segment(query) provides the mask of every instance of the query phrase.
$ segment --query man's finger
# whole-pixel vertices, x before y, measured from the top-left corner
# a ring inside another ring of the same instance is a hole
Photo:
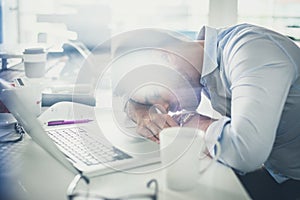
[[[154,123],[151,123],[147,125],[147,127],[156,138],[159,139],[158,134],[159,136],[159,134],[162,129]]]
[[[164,117],[166,121],[166,123],[168,126],[166,127],[176,127],[180,125],[170,116],[168,115],[164,115],[166,116]]]
[[[155,113],[163,114],[167,114],[168,113],[164,106],[163,106],[159,104],[157,104],[153,105],[150,109],[150,111],[153,111],[154,109]]]
[[[137,129],[137,133],[144,137],[153,141],[157,143],[159,143],[159,139],[155,137],[149,129],[145,127],[138,126]]]
[[[154,135],[158,140],[159,138],[155,135],[159,135],[158,134],[161,130],[161,128],[154,123],[151,119],[146,118],[146,119],[141,120],[138,124],[138,127],[140,127],[138,131],[142,132],[146,132],[151,131],[149,132],[153,134],[151,135]],[[149,131],[147,131],[143,129],[147,129]]]
[[[151,118],[152,122],[156,124],[160,129],[161,131],[163,128],[167,128],[165,127],[169,125],[165,123],[167,122],[164,116],[164,114],[154,114],[150,116],[152,117]]]

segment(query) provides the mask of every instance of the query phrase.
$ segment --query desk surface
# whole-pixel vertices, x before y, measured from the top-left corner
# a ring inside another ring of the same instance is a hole
[[[159,199],[170,199],[174,200],[179,199],[224,199],[233,200],[250,199],[232,170],[216,162],[212,167],[199,178],[198,184],[193,190],[182,192],[178,192],[167,189],[164,183],[163,173],[160,171],[142,174],[132,174],[119,172],[95,177],[91,179],[90,190],[97,193],[111,197],[116,197],[126,194],[146,192],[146,185],[147,181],[153,178],[157,179],[159,184]],[[19,162],[18,168],[11,176],[15,185],[16,194],[23,199],[37,200],[44,199],[54,199],[58,200],[62,199],[66,199],[66,190],[74,175],[36,144],[27,136],[25,140],[26,144],[22,148]],[[146,169],[150,169],[157,168],[159,164],[155,164],[144,167]]]
[[[110,197],[115,197],[126,194],[139,193],[146,190],[146,182],[155,177],[159,183],[159,199],[206,199],[227,199],[231,200],[238,199],[249,199],[248,195],[231,169],[216,162],[213,166],[198,179],[198,184],[193,190],[182,192],[178,192],[167,189],[164,182],[163,174],[160,170],[149,173],[139,174],[135,174],[120,172],[95,177],[91,179],[90,190]],[[74,175],[46,152],[26,135],[25,140],[21,141],[17,146],[17,151],[18,155],[8,166],[5,177],[9,179],[12,187],[10,190],[17,195],[17,199],[28,199],[32,200],[49,199],[55,200],[66,199],[66,190]],[[145,170],[154,168],[158,168],[159,164],[144,166]],[[9,72],[5,72],[5,78],[8,78]],[[0,185],[4,183],[0,181]]]
[[[90,191],[109,197],[116,197],[128,194],[147,192],[146,185],[147,181],[154,178],[158,180],[159,186],[159,199],[163,200],[192,199],[225,199],[232,200],[249,199],[248,195],[231,169],[219,163],[214,163],[206,172],[199,176],[198,183],[192,190],[183,192],[173,191],[167,188],[164,181],[164,173],[160,168],[160,163],[142,167],[138,171],[143,173],[136,173],[137,169],[128,170],[121,172],[117,172],[91,178]],[[19,143],[18,155],[10,167],[10,177],[15,190],[14,193],[23,199],[37,200],[42,199],[66,199],[66,191],[69,184],[75,175],[70,172],[60,163],[51,156],[39,146],[26,134],[25,140]],[[146,140],[136,139],[131,138],[130,142],[133,146],[146,149],[154,144]],[[105,114],[98,118],[108,127],[102,129],[105,131],[112,127],[108,125],[110,120]],[[118,141],[122,140],[124,144],[129,138],[124,135],[116,138]],[[114,132],[111,128],[109,134]]]

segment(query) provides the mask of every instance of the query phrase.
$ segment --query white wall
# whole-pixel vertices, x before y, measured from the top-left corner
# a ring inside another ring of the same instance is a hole
[[[237,10],[238,0],[210,0],[209,7],[209,25],[215,27],[224,27],[236,24],[237,20]]]
[[[19,36],[18,17],[18,7],[17,5],[18,1],[16,0],[2,0],[2,6],[3,12],[2,10],[3,24],[3,44],[14,44],[18,42]]]

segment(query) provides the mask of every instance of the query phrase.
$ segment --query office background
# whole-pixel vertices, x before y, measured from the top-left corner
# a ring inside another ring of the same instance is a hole
[[[62,43],[69,39],[81,41],[90,48],[94,47],[114,35],[129,30],[147,27],[158,27],[182,32],[193,38],[198,30],[204,25],[216,27],[223,27],[238,23],[252,23],[270,28],[300,40],[300,0],[178,0],[0,0],[0,43],[6,45],[21,43],[25,44],[38,42],[51,44]],[[30,140],[29,145],[23,142],[18,144],[29,147],[24,154],[16,154],[21,156],[25,155],[21,163],[10,163],[18,168],[22,165],[22,173],[16,185],[13,178],[10,185],[7,175],[0,174],[0,194],[4,190],[11,191],[11,185],[23,188],[23,183],[28,192],[25,199],[29,199],[33,196],[37,199],[45,199],[45,194],[51,199],[61,199],[65,197],[65,190],[73,175],[69,173]],[[212,171],[204,181],[209,184],[190,197],[204,194],[210,197],[230,199],[241,199],[245,193],[232,172],[228,169],[223,168],[216,172]],[[109,185],[96,183],[94,187],[104,189],[109,193],[113,191],[122,191],[123,185],[133,185],[137,187],[141,182],[152,178],[152,174],[142,177],[129,178],[124,175],[117,174],[110,177],[105,177],[102,183],[111,181],[117,185],[117,190]],[[70,66],[79,65],[78,59],[76,63],[71,62]],[[17,70],[7,71],[14,76]],[[224,175],[218,179],[213,179],[220,174]],[[159,178],[160,174],[155,174],[154,177]],[[43,169],[49,169],[46,174]],[[3,77],[7,74],[3,70]],[[69,77],[69,74],[62,75]]]
[[[63,41],[67,39],[78,39],[90,47],[97,45],[111,36],[127,30],[145,27],[159,27],[183,32],[193,37],[194,32],[199,30],[202,25],[208,25],[216,27],[221,27],[244,22],[265,26],[298,39],[300,38],[300,0],[193,0],[153,0],[151,1],[141,0],[45,0],[1,0],[1,9],[0,16],[1,24],[0,41],[5,44],[43,42],[51,43]]]

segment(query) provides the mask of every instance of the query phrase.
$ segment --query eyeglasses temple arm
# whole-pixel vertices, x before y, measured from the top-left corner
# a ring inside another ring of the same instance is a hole
[[[81,179],[82,179],[87,183],[85,184],[89,184],[90,180],[85,176],[81,174],[77,174],[69,185],[67,191],[68,196],[69,194],[73,194],[74,191],[77,185],[80,180]]]

